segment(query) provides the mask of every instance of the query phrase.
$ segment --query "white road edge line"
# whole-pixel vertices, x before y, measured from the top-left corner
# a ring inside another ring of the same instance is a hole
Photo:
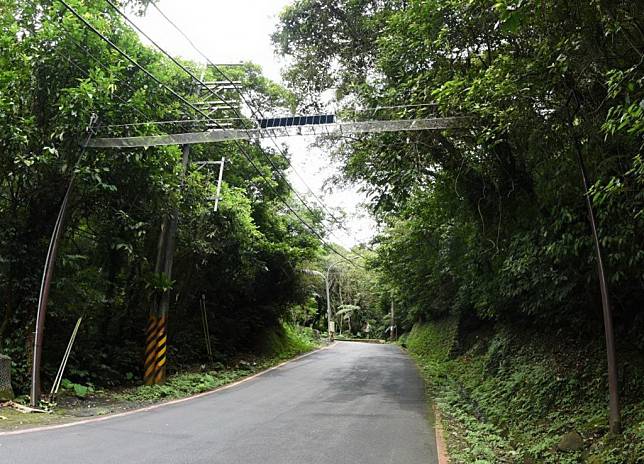
[[[152,410],[171,405],[178,404],[218,393],[224,390],[232,388],[246,382],[253,380],[285,365],[302,359],[311,355],[335,346],[336,341],[328,345],[303,354],[272,367],[242,379],[199,394],[166,402],[154,404],[146,407],[114,414],[108,414],[103,416],[77,421],[47,426],[37,427],[19,430],[0,432],[0,437],[47,431],[109,420]]]

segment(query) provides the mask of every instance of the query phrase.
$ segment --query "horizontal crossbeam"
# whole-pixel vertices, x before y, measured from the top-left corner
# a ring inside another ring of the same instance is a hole
[[[242,129],[215,129],[205,132],[185,133],[149,136],[124,137],[120,138],[92,138],[86,146],[97,148],[127,148],[195,144],[220,142],[236,140],[254,140],[278,137],[327,135],[332,136],[339,136],[357,133],[370,133],[427,130],[441,130],[467,127],[471,125],[471,117],[447,117],[426,119],[375,121],[347,122],[317,125],[291,126],[285,127]]]

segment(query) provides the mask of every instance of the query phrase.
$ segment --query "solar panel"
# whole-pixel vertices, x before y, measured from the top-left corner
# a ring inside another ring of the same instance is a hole
[[[264,129],[266,128],[295,126],[310,125],[331,124],[335,122],[335,115],[331,114],[327,114],[323,115],[299,116],[268,118],[257,119],[260,128]]]

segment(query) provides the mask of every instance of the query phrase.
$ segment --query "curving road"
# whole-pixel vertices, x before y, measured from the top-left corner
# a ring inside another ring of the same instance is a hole
[[[233,387],[188,401],[124,416],[62,428],[0,437],[0,464],[23,464],[88,463],[95,464],[178,463],[237,464],[339,464],[437,464],[435,436],[428,420],[423,385],[412,361],[397,346],[339,342],[328,349],[319,351]]]

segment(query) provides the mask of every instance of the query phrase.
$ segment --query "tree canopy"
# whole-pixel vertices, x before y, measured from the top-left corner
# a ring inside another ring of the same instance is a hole
[[[598,217],[600,239],[605,252],[618,326],[630,342],[641,345],[644,274],[644,168],[641,151],[644,132],[643,73],[644,39],[642,2],[564,1],[298,0],[284,10],[273,39],[280,52],[293,62],[284,75],[304,105],[320,105],[322,92],[334,87],[337,102],[347,109],[384,108],[370,117],[414,118],[465,115],[474,118],[470,129],[441,132],[389,133],[346,139],[334,150],[346,179],[362,186],[369,196],[372,211],[387,228],[377,240],[378,256],[374,261],[384,285],[390,286],[403,303],[403,326],[456,311],[487,319],[521,320],[595,332],[601,323],[595,260],[583,195],[590,195]],[[584,192],[576,156],[584,159],[591,179],[590,191]]]
[[[77,317],[85,317],[70,363],[70,377],[99,384],[122,381],[124,373],[140,374],[146,321],[153,294],[172,290],[170,325],[170,346],[173,365],[197,362],[205,356],[200,326],[199,299],[205,295],[216,352],[223,358],[240,349],[249,349],[264,328],[274,326],[290,307],[307,299],[297,265],[321,254],[320,240],[309,228],[323,236],[322,212],[295,204],[283,174],[288,164],[282,155],[253,143],[196,145],[191,151],[191,161],[226,159],[219,211],[212,210],[217,175],[191,163],[183,188],[180,181],[181,157],[180,147],[104,150],[80,148],[93,114],[100,122],[92,129],[98,135],[144,135],[194,128],[189,122],[164,127],[150,122],[194,119],[200,116],[118,54],[58,3],[3,0],[0,10],[0,279],[0,349],[15,361],[14,383],[20,391],[26,387],[38,293],[47,246],[59,208],[72,176],[76,178],[55,272],[45,334],[45,378],[52,378]],[[189,99],[195,85],[190,77],[161,54],[142,44],[137,36],[105,2],[70,0],[70,4],[105,36],[164,83]],[[291,106],[292,94],[262,76],[259,67],[249,64],[222,69],[228,78],[240,81],[259,107]],[[164,217],[177,207],[180,214],[173,280],[164,279],[154,269],[160,228]],[[212,81],[219,77],[212,68],[183,60],[184,66]]]

